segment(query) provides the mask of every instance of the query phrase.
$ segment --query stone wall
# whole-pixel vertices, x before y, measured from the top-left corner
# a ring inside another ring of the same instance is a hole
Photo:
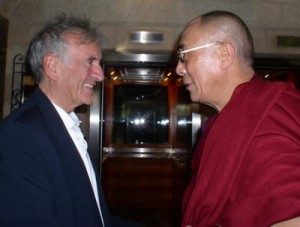
[[[300,36],[300,0],[88,0],[11,0],[0,0],[0,14],[9,20],[8,48],[7,53],[6,84],[4,110],[4,115],[9,114],[12,65],[13,57],[18,53],[24,54],[30,39],[44,21],[60,12],[79,14],[89,17],[98,28],[103,35],[103,39],[102,48],[158,50],[173,50],[174,46],[179,34],[183,27],[189,20],[198,15],[207,11],[219,9],[232,11],[242,17],[250,29],[253,35],[257,53],[300,54],[300,48],[277,47],[276,42],[276,36],[283,35]],[[129,40],[129,33],[134,30],[143,30],[160,31],[164,33],[164,42],[160,44],[132,44]]]

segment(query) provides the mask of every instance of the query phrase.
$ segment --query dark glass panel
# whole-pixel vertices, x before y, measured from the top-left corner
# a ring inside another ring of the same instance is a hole
[[[176,110],[177,108],[177,142],[182,144],[186,144],[190,142],[191,134],[191,112],[192,112],[191,108],[191,104],[189,92],[187,91],[185,87],[179,87],[178,92],[178,104]]]
[[[168,143],[169,124],[168,111],[168,92],[167,87],[148,85],[119,85],[114,87],[114,116],[113,139],[113,143],[124,144],[133,144],[161,144]]]

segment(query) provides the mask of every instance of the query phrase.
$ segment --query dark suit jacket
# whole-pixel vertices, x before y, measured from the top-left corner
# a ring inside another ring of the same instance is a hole
[[[7,227],[11,226],[18,227],[28,226],[55,227],[59,226],[72,227],[98,227],[102,226],[98,209],[85,167],[77,150],[60,117],[49,100],[40,89],[37,89],[31,97],[27,101],[0,124],[0,226]],[[100,185],[98,184],[100,204],[105,223],[105,226],[135,226],[128,223],[116,221],[110,217]]]

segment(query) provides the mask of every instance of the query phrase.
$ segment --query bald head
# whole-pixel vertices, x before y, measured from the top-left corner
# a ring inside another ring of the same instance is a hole
[[[184,31],[188,29],[190,26],[197,27],[199,24],[199,29],[206,31],[202,38],[207,40],[205,42],[211,42],[217,40],[232,44],[235,48],[239,57],[246,63],[249,65],[252,65],[254,53],[254,47],[253,40],[248,28],[241,18],[234,14],[230,12],[224,11],[213,11],[199,16],[191,21],[186,27]]]
[[[252,66],[254,51],[254,47],[251,35],[246,25],[239,17],[232,13],[224,11],[213,11],[202,15],[194,19],[189,23],[181,34],[180,41],[178,48],[178,63],[176,69],[177,74],[183,76],[183,81],[190,93],[192,101],[203,103],[214,107],[217,111],[221,111],[228,102],[237,86],[250,80],[254,74],[254,70]]]

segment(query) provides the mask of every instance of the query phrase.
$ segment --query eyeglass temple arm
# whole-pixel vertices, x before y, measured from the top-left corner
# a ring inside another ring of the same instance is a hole
[[[211,43],[196,47],[186,50],[179,52],[182,54],[190,52],[198,49],[205,48],[209,46],[211,46],[216,44],[219,42],[213,42],[215,43]]]

